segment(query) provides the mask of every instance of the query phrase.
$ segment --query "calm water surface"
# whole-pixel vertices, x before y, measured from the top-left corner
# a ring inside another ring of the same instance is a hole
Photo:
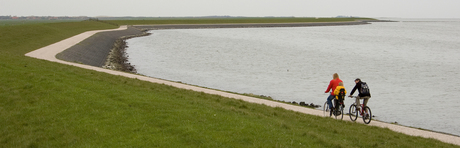
[[[346,89],[350,92],[354,85],[354,79],[359,77],[370,86],[372,97],[368,103],[377,119],[386,122],[397,122],[403,125],[460,135],[460,99],[456,96],[460,91],[460,20],[432,20],[424,21],[402,20],[401,22],[387,23],[374,23],[370,25],[284,28],[255,28],[207,29],[153,30],[151,36],[130,39],[128,52],[130,60],[140,74],[175,81],[212,88],[241,93],[250,93],[269,96],[278,100],[323,104],[328,95],[324,93],[333,73],[338,73],[345,84]],[[347,110],[354,100],[349,98],[345,102]]]

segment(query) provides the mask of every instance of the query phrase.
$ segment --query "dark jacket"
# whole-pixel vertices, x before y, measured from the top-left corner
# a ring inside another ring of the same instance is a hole
[[[361,81],[357,83],[356,84],[354,88],[353,88],[350,94],[350,95],[354,95],[353,94],[357,89],[359,93],[358,95],[359,97],[363,97],[367,96],[371,97],[371,96],[370,92],[366,94],[361,93],[361,86],[362,82]]]

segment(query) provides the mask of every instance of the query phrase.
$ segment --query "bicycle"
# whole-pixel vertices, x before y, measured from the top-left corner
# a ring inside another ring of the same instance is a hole
[[[369,124],[370,123],[372,119],[372,115],[371,110],[368,106],[364,106],[363,104],[359,105],[361,106],[360,109],[357,109],[357,106],[355,101],[354,103],[350,105],[349,110],[349,116],[352,121],[356,121],[358,117],[358,115],[362,116],[363,120],[365,124]],[[352,98],[356,98],[356,96],[351,96]]]
[[[335,106],[333,111],[330,111],[330,108],[327,102],[327,100],[324,104],[323,108],[323,112],[324,116],[327,116],[326,112],[327,113],[329,113],[329,117],[331,117],[333,114],[336,119],[341,118],[339,119],[343,120],[343,115],[344,105],[343,100],[341,101],[337,99],[336,100],[335,98],[333,103]],[[340,106],[337,106],[338,105]]]

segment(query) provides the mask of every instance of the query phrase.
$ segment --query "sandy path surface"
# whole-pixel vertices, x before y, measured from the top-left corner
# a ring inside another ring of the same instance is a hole
[[[319,116],[324,116],[321,110],[312,109],[299,106],[251,97],[235,94],[214,90],[179,83],[167,81],[149,77],[128,73],[106,69],[100,67],[96,67],[92,66],[69,62],[60,60],[56,58],[57,54],[67,49],[89,37],[99,32],[121,30],[127,29],[127,26],[121,26],[120,28],[108,30],[88,31],[64,40],[33,51],[24,55],[31,57],[74,66],[106,73],[123,76],[131,78],[136,78],[141,80],[173,86],[179,88],[192,90],[205,93],[218,95],[231,98],[238,99],[253,103],[262,104],[273,107],[281,107],[286,109],[308,114]],[[391,130],[409,135],[437,139],[444,142],[453,144],[460,145],[460,137],[451,135],[428,131],[392,124],[373,120],[369,125],[374,126],[382,127],[391,129]],[[349,117],[344,115],[344,120],[350,121]],[[360,118],[355,122],[363,123],[362,119]]]

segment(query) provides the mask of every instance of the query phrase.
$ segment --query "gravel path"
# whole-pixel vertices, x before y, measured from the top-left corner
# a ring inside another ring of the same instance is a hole
[[[126,30],[128,26],[122,26],[119,28],[110,30],[88,31],[42,48],[36,50],[28,53],[25,55],[31,57],[74,66],[106,73],[123,76],[131,78],[136,78],[140,80],[169,85],[179,88],[192,90],[205,93],[218,95],[231,98],[238,99],[253,103],[262,104],[273,107],[281,107],[286,109],[308,114],[319,116],[323,116],[323,112],[319,110],[313,109],[267,100],[230,93],[214,90],[179,83],[167,81],[139,75],[123,72],[111,70],[93,66],[59,60],[56,57],[57,54],[62,52],[67,49],[77,44],[99,32],[116,31]],[[409,135],[437,139],[444,142],[453,144],[460,145],[460,137],[451,135],[434,132],[407,127],[373,120],[369,125],[371,126],[375,126],[392,129],[391,130]],[[364,122],[360,119],[358,119],[357,122],[362,123]],[[347,117],[344,117],[344,120],[351,120]]]

